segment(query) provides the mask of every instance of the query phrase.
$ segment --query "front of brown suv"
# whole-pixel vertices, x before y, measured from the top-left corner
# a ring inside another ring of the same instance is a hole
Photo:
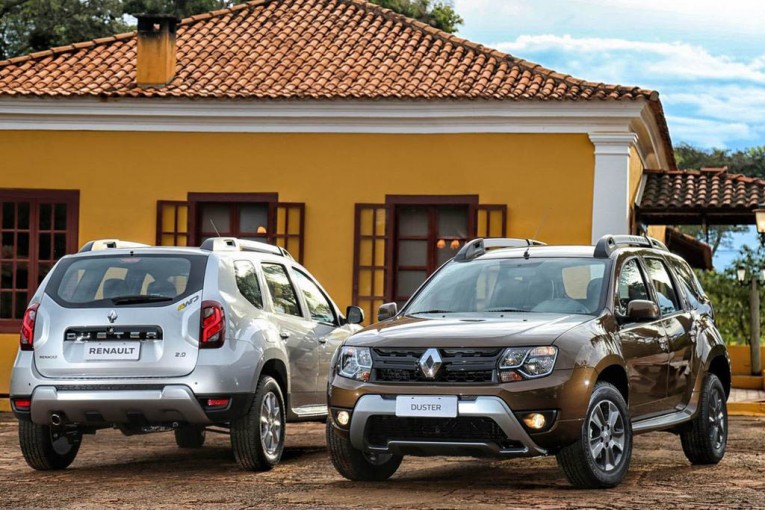
[[[614,250],[599,251],[592,247],[558,247],[528,246],[525,240],[477,240],[465,246],[457,257],[428,280],[399,313],[354,335],[336,354],[329,380],[328,442],[335,467],[347,478],[359,480],[383,480],[394,474],[404,455],[442,455],[516,457],[556,454],[569,479],[578,486],[612,486],[620,482],[628,468],[632,441],[632,425],[627,402],[630,383],[626,376],[632,370],[617,332],[621,327],[610,297],[618,293],[617,266],[625,257]],[[635,330],[642,335],[649,321],[635,321]]]

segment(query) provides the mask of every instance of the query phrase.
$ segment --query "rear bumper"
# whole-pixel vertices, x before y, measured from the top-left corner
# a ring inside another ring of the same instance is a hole
[[[31,421],[40,424],[50,424],[52,414],[59,414],[66,423],[164,423],[181,422],[197,424],[207,424],[211,422],[191,389],[182,385],[169,385],[159,389],[122,390],[116,391],[82,390],[64,390],[51,386],[41,386],[35,389],[32,395],[31,410]]]
[[[506,403],[497,397],[485,396],[470,400],[458,401],[458,417],[490,418],[500,427],[509,440],[519,443],[518,447],[503,447],[493,441],[475,441],[468,439],[464,441],[411,441],[389,440],[386,447],[372,446],[367,443],[365,435],[369,418],[373,416],[395,416],[396,408],[396,399],[386,399],[379,395],[365,395],[359,399],[353,411],[349,431],[351,442],[356,449],[380,453],[393,453],[403,455],[442,455],[520,457],[546,455],[547,451],[537,445],[518,421]]]

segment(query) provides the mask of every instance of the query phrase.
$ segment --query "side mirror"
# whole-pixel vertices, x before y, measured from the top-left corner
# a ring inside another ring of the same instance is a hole
[[[346,310],[346,320],[348,324],[361,324],[364,320],[364,310],[357,306],[348,306]]]
[[[627,320],[634,322],[642,322],[656,320],[660,318],[660,312],[657,304],[652,301],[646,300],[631,300],[627,306]]]
[[[378,312],[378,321],[382,321],[390,318],[395,316],[398,312],[396,303],[385,303],[379,307]]]

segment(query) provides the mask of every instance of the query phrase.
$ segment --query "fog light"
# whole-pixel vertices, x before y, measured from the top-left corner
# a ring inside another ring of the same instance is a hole
[[[539,413],[531,413],[523,417],[524,424],[529,428],[535,430],[539,430],[543,429],[546,425],[546,420],[545,416]]]
[[[338,423],[342,426],[347,426],[350,420],[350,413],[347,411],[339,411],[336,416]]]

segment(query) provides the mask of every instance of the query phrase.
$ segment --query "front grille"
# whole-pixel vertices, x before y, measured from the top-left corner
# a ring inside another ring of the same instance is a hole
[[[505,449],[522,447],[521,443],[509,439],[505,433],[494,420],[484,417],[430,418],[421,418],[386,416],[373,416],[368,419],[366,433],[366,439],[369,446],[385,448],[390,441],[443,442],[492,442]]]
[[[439,353],[442,359],[442,366],[433,379],[427,378],[420,368],[418,363],[426,348],[409,349],[395,348],[378,348],[372,350],[373,366],[372,382],[393,383],[412,383],[473,384],[488,384],[497,383],[496,366],[503,349],[496,348],[450,349],[439,349]]]

